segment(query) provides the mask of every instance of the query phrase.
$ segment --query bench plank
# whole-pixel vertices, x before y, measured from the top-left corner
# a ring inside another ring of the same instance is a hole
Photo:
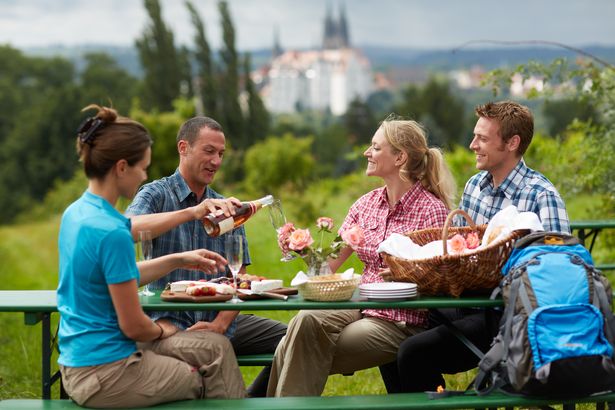
[[[498,392],[483,396],[470,395],[464,396],[456,396],[434,400],[430,400],[425,393],[406,393],[383,395],[304,397],[232,399],[228,400],[220,399],[213,399],[193,400],[161,404],[154,409],[175,410],[194,409],[198,408],[236,410],[248,409],[295,410],[310,410],[314,409],[333,410],[350,410],[387,409],[400,410],[474,408],[514,406],[541,406],[563,403],[555,399],[524,398],[513,396],[508,396]],[[74,410],[83,408],[68,400],[6,400],[0,402],[0,410]],[[567,404],[604,402],[615,402],[615,393],[605,395],[588,397],[579,399],[565,400]]]

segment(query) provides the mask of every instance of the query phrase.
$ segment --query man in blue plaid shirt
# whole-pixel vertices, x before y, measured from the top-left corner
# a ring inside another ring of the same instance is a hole
[[[519,211],[529,211],[538,214],[545,230],[566,233],[570,233],[569,221],[563,200],[551,182],[543,175],[527,166],[522,157],[532,140],[534,125],[532,113],[528,108],[512,101],[503,101],[479,106],[475,109],[478,118],[470,148],[476,155],[476,167],[482,171],[475,175],[466,183],[459,207],[467,212],[477,224],[485,224],[500,210],[510,205],[515,205]],[[408,392],[435,391],[438,386],[446,386],[442,373],[451,374],[469,370],[477,366],[478,357],[465,346],[445,325],[439,324],[440,316],[434,316],[432,328],[407,339],[400,345],[396,363],[380,367],[388,392]],[[473,343],[484,352],[489,349],[493,337],[486,324],[484,311],[479,309],[464,309],[451,311],[439,311]],[[461,218],[455,221],[464,225],[465,219]]]
[[[133,232],[146,229],[152,231],[154,257],[182,251],[204,248],[225,256],[224,241],[228,234],[241,234],[244,238],[244,265],[239,273],[245,273],[245,266],[251,262],[243,226],[216,238],[209,237],[200,221],[207,213],[221,209],[228,217],[241,202],[235,198],[226,199],[209,187],[221,165],[225,149],[225,137],[221,127],[215,120],[205,117],[195,117],[185,122],[178,131],[177,146],[179,154],[179,166],[173,175],[148,183],[141,188],[125,213],[132,216]],[[213,331],[228,336],[237,355],[274,353],[278,343],[286,332],[286,324],[253,315],[242,315],[235,311],[166,311],[148,312],[149,316],[162,326],[175,326],[181,330],[194,331]],[[215,277],[196,270],[179,269],[150,284],[150,289],[163,290],[167,283],[182,280],[211,279]],[[248,394],[252,396],[265,396],[270,368],[265,368],[248,389]],[[219,272],[218,276],[227,276],[227,272]],[[147,214],[158,214],[153,217]]]

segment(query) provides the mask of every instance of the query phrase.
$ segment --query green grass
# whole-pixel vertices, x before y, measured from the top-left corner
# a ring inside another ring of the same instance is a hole
[[[0,289],[55,289],[57,285],[57,232],[59,225],[59,217],[53,216],[48,221],[4,227],[0,227]],[[1,313],[0,319],[0,399],[15,398],[41,398],[40,384],[41,355],[40,348],[40,326],[24,326],[23,314]],[[266,211],[262,211],[249,221],[246,226],[253,263],[248,272],[282,279],[288,284],[297,271],[305,267],[300,259],[286,263],[279,260],[281,255],[276,243],[274,231],[269,223]],[[325,389],[324,395],[373,394],[385,394],[385,389],[377,368],[357,372],[352,376],[331,375]],[[332,194],[319,210],[319,214],[333,217],[338,227],[349,206],[358,195],[353,192],[349,194]],[[592,202],[590,197],[579,196],[568,201],[570,219],[586,219],[597,218],[586,205]],[[448,387],[463,390],[472,379],[474,371],[446,376]],[[615,254],[599,239],[595,251],[602,260],[615,260]],[[287,311],[256,313],[287,323],[296,312]],[[241,369],[247,385],[261,369],[256,367],[246,367]],[[360,271],[362,264],[353,256],[341,269],[351,266]],[[295,211],[291,202],[286,209],[289,220],[294,221]],[[52,394],[59,396],[57,383]],[[58,316],[54,315],[53,330]],[[53,369],[58,369],[55,363]]]

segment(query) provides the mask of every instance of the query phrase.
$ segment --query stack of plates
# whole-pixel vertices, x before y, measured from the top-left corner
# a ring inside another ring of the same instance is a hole
[[[413,283],[399,282],[382,282],[380,283],[376,283],[362,284],[359,286],[360,296],[365,297],[371,301],[381,301],[404,300],[417,296],[417,285]]]

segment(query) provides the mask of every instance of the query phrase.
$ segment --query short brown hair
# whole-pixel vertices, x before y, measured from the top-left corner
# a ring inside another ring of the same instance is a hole
[[[87,119],[78,130],[77,145],[77,150],[84,167],[85,175],[91,179],[103,179],[118,160],[125,159],[131,167],[144,158],[147,148],[151,146],[153,142],[146,128],[140,123],[125,117],[120,116],[115,109],[93,105],[86,106],[83,111],[93,109],[99,110],[95,116]]]
[[[500,135],[505,144],[509,139],[515,135],[519,135],[520,139],[520,143],[517,151],[519,158],[523,155],[529,146],[533,137],[534,127],[534,121],[533,116],[529,108],[513,101],[502,101],[498,102],[489,102],[483,105],[480,105],[475,108],[475,112],[478,117],[483,117],[497,120],[500,126]]]
[[[206,128],[216,131],[223,132],[221,125],[218,122],[211,118],[203,116],[198,116],[190,119],[183,123],[179,130],[177,135],[176,142],[183,140],[187,141],[191,146],[195,142],[198,136],[201,129]]]

